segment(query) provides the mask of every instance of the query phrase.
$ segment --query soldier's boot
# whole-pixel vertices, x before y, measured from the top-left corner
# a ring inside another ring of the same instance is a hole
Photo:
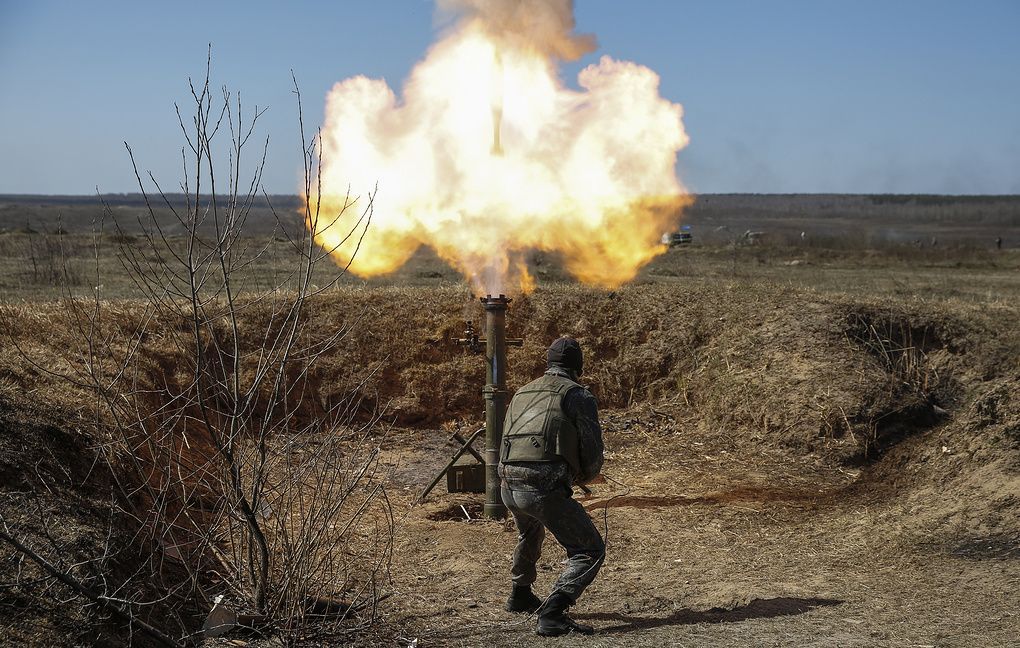
[[[542,602],[533,592],[530,585],[524,586],[514,585],[505,606],[506,611],[514,613],[533,613],[541,606]]]
[[[572,632],[584,635],[593,635],[595,631],[592,626],[577,623],[566,614],[566,610],[575,602],[566,595],[561,593],[553,593],[542,606],[539,613],[536,631],[537,635],[550,637],[564,635]]]

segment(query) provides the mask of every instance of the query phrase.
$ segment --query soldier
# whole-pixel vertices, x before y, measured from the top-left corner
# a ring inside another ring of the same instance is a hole
[[[585,485],[598,475],[603,463],[603,444],[595,397],[577,381],[583,366],[582,350],[577,341],[569,337],[560,337],[547,350],[547,370],[543,376],[519,389],[509,404],[504,430],[499,469],[502,499],[512,514],[519,533],[512,566],[512,592],[506,604],[507,611],[518,613],[538,611],[537,634],[544,636],[557,636],[573,632],[592,635],[594,628],[574,622],[565,613],[597,575],[605,556],[604,541],[584,508],[572,498],[572,485]],[[536,578],[536,563],[541,553],[546,528],[567,551],[567,565],[544,603],[530,589]]]

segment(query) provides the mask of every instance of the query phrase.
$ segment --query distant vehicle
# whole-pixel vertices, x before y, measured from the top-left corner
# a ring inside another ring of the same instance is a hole
[[[686,226],[683,226],[680,231],[668,233],[664,233],[661,238],[661,243],[670,247],[675,247],[688,245],[692,243],[693,239],[692,234],[690,231],[690,225]]]

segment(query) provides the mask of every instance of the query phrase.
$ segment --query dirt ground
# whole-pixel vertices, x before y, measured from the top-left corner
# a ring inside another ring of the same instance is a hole
[[[603,413],[607,450],[604,482],[582,501],[609,542],[605,567],[574,613],[597,628],[596,637],[549,640],[549,645],[648,646],[1013,646],[1020,623],[1020,413],[1016,399],[1020,371],[1015,307],[975,308],[956,303],[899,305],[827,298],[800,292],[688,291],[694,304],[713,304],[698,314],[675,302],[659,309],[660,290],[634,290],[616,296],[623,316],[619,327],[636,341],[614,345],[594,333],[600,327],[589,311],[560,294],[554,296],[591,329],[581,330],[596,355],[590,377],[609,406]],[[393,498],[400,522],[392,572],[394,597],[386,603],[387,642],[394,636],[408,645],[532,645],[534,619],[513,617],[502,610],[514,541],[513,524],[480,520],[480,496],[447,494],[441,484],[421,506],[413,499],[450,454],[449,431],[421,425],[390,430],[382,446],[400,496]],[[902,348],[924,349],[925,370],[909,376],[877,359],[867,342],[844,340],[846,318],[859,316],[904,318]],[[657,349],[654,334],[626,326],[640,317],[649,322],[673,321],[678,337],[666,343],[698,359],[677,376],[670,372],[636,388],[644,402],[634,402],[634,383],[616,383],[598,369],[598,357],[620,375],[648,365],[648,348]],[[547,594],[565,555],[551,538],[539,570],[538,593]],[[924,404],[909,405],[919,394],[899,383],[924,380]],[[529,303],[521,309],[535,317],[546,305]],[[541,320],[525,327],[525,338],[544,327]],[[846,424],[828,427],[837,408]]]
[[[573,613],[598,629],[595,637],[541,640],[549,646],[1014,646],[1020,629],[1020,273],[1016,251],[885,251],[709,247],[671,251],[649,265],[634,285],[610,292],[565,283],[555,264],[537,258],[538,291],[515,300],[508,317],[508,334],[524,338],[524,347],[510,350],[509,388],[514,389],[541,372],[544,345],[561,332],[578,336],[588,353],[585,379],[600,400],[607,451],[604,476],[583,503],[608,541],[606,566]],[[483,362],[450,343],[479,312],[477,301],[436,259],[423,255],[388,285],[346,286],[315,301],[310,322],[324,331],[353,325],[342,348],[309,376],[317,398],[326,403],[357,389],[366,410],[386,413],[371,441],[382,449],[382,479],[393,507],[397,532],[378,625],[336,646],[535,646],[534,619],[503,612],[515,535],[511,523],[479,520],[481,495],[447,494],[442,484],[420,505],[415,497],[452,454],[450,431],[472,432],[480,423]],[[73,361],[71,331],[61,329],[61,303],[32,297],[3,304],[5,336],[0,345],[0,501],[12,507],[34,507],[68,519],[66,542],[86,556],[105,526],[104,492],[77,493],[75,481],[95,477],[85,405],[43,373],[27,368],[6,340],[14,339],[58,369]],[[109,620],[37,606],[33,591],[11,587],[0,575],[0,645],[123,645],[138,638]],[[550,538],[539,569],[538,594],[547,594],[565,556]],[[144,312],[144,304],[124,299],[107,306],[127,330]],[[152,372],[174,364],[154,338],[138,352]],[[240,635],[232,645],[276,645]],[[26,401],[46,424],[28,424]],[[54,490],[29,488],[39,474]],[[39,632],[24,634],[28,617]]]
[[[898,491],[871,470],[834,467],[809,454],[795,459],[780,451],[736,449],[693,422],[676,422],[665,413],[645,408],[638,412],[609,411],[605,417],[608,454],[604,473],[610,481],[594,486],[593,496],[581,500],[609,542],[604,570],[574,610],[576,617],[597,627],[594,638],[568,637],[543,642],[551,645],[640,646],[1013,646],[1020,626],[1020,534],[1016,534],[1017,500],[1002,515],[1012,516],[1013,536],[929,536],[915,511],[939,509],[939,490],[921,487],[914,493]],[[420,507],[409,504],[424,484],[427,467],[439,465],[445,452],[442,433],[399,431],[387,455],[404,494],[397,507],[402,524],[395,554],[393,616],[387,621],[408,644],[417,638],[419,645],[534,645],[533,618],[519,618],[502,611],[515,536],[511,524],[480,520],[479,496],[434,494]],[[544,596],[559,571],[565,553],[548,538],[535,589]],[[937,447],[932,461],[948,466],[961,464],[960,458]],[[935,440],[917,440],[910,452],[921,452]]]

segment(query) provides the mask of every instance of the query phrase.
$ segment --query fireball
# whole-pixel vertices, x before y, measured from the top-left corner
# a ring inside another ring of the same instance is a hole
[[[420,246],[428,246],[464,275],[477,292],[493,294],[526,291],[533,283],[525,264],[529,250],[558,253],[568,271],[581,282],[612,288],[631,280],[645,263],[664,250],[660,235],[675,226],[690,197],[675,175],[676,155],[689,142],[682,123],[682,107],[659,96],[659,77],[647,67],[605,56],[579,73],[576,89],[568,88],[558,74],[558,63],[583,55],[595,47],[592,37],[575,35],[571,3],[562,1],[460,1],[441,4],[459,11],[461,17],[416,64],[399,98],[385,81],[358,76],[337,83],[327,96],[326,117],[319,142],[321,187],[322,216],[308,223],[320,245],[330,251],[337,263],[364,277],[388,274],[404,264]],[[374,193],[370,224],[352,235],[352,221],[335,216],[348,199],[348,191],[364,200]]]

